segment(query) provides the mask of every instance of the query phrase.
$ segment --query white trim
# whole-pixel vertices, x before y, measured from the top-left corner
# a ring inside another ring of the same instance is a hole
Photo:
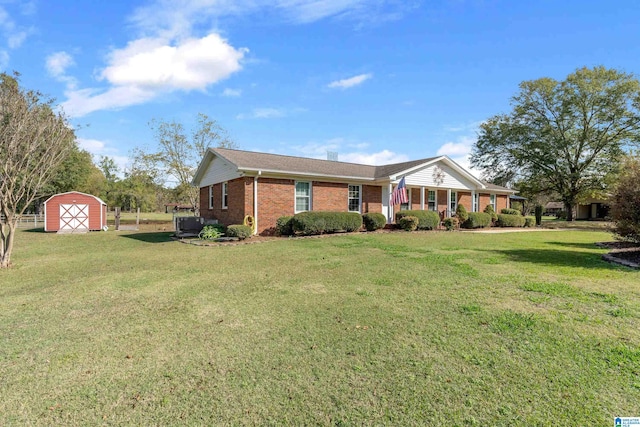
[[[485,189],[486,185],[481,181],[469,172],[466,169],[459,165],[447,156],[440,156],[440,157],[433,159],[408,169],[401,171],[389,176],[390,180],[394,181],[400,176],[407,175],[414,171],[424,168],[433,163],[442,162],[446,164],[455,170],[460,173],[472,182],[479,186],[480,188]]]
[[[495,213],[499,213],[497,211],[497,198],[496,194],[490,193],[489,194],[489,199],[490,197],[489,203],[493,208]],[[491,198],[493,198],[493,203],[491,202]]]
[[[213,197],[213,184],[208,186],[208,209],[210,210],[214,208]]]
[[[254,234],[258,235],[258,176],[260,175],[260,171],[254,178],[254,189],[253,187],[254,193],[254,220],[255,230]]]
[[[450,188],[448,189],[447,190],[447,198],[446,213],[446,217],[451,217],[452,213],[451,212],[451,195],[452,193]]]
[[[420,204],[421,210],[425,211],[425,188],[426,187],[422,186],[420,188]]]
[[[222,183],[221,192],[221,208],[224,209],[228,209],[228,181],[226,181]],[[226,200],[226,205],[225,203]]]
[[[313,209],[313,202],[312,204],[313,199],[312,194],[313,194],[312,189],[313,186],[312,181],[294,181],[294,213],[299,213],[303,212],[312,211]],[[308,210],[297,210],[297,191],[296,187],[299,182],[302,183],[308,183],[309,185],[309,193],[307,197],[308,197],[309,201],[308,206]]]
[[[394,209],[392,204],[391,203],[391,197],[393,189],[392,183],[390,182],[389,181],[388,188],[388,204],[387,208],[388,214],[388,223],[390,223],[394,221]]]
[[[471,193],[472,195],[472,212],[478,212],[479,210],[479,193],[478,193],[474,190],[473,189]]]

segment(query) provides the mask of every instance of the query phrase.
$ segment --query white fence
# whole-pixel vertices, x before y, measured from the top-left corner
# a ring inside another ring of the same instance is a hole
[[[24,214],[18,218],[18,228],[33,228],[44,227],[44,214]],[[5,224],[5,219],[4,215],[0,215],[0,222]]]

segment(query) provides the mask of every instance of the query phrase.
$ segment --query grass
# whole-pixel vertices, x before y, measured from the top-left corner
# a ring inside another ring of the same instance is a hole
[[[593,242],[612,239],[607,233],[584,231],[481,234],[439,232],[343,235],[319,239],[298,239],[225,247],[198,247],[171,241],[166,233],[92,233],[84,235],[56,235],[25,231],[18,234],[13,269],[0,272],[0,425],[452,425],[456,426],[565,425],[610,425],[614,416],[637,416],[640,393],[640,273],[604,262]]]

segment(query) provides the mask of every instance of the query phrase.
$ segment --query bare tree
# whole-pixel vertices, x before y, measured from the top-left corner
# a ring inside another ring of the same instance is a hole
[[[9,75],[1,72],[0,77],[0,209],[3,219],[0,223],[0,268],[10,267],[16,227],[19,218],[37,197],[75,146],[75,134],[62,112],[56,113],[53,108],[53,101],[37,91],[21,89],[19,83],[19,74]]]
[[[227,132],[214,120],[210,119],[206,114],[199,113],[196,127],[189,138],[183,125],[175,121],[152,120],[149,124],[158,143],[158,151],[154,153],[148,153],[140,149],[135,150],[133,156],[137,163],[155,167],[163,172],[163,175],[172,177],[177,187],[185,192],[190,203],[196,211],[199,196],[198,189],[191,185],[194,174],[201,160],[209,147],[236,148],[235,143],[229,139]]]

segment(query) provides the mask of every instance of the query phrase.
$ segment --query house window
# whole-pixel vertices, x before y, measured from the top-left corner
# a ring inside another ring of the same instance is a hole
[[[452,191],[451,193],[450,202],[450,210],[451,214],[456,211],[457,205],[457,192]]]
[[[400,208],[400,210],[410,210],[411,194],[411,188],[407,188],[409,189],[406,189],[407,195],[407,203],[401,203]]]
[[[436,211],[436,192],[434,191],[428,191],[428,210],[432,211]]]
[[[361,212],[361,185],[348,185],[348,210],[351,212]]]
[[[209,209],[213,209],[214,204],[213,191],[213,185],[211,185],[208,187],[209,205]]]
[[[311,182],[295,182],[295,213],[311,210]]]
[[[224,209],[228,208],[228,184],[229,183],[225,182],[223,183],[222,184],[222,208]]]
[[[493,208],[496,213],[497,211],[496,200],[496,196],[495,194],[491,194],[490,197],[490,203]]]
[[[474,212],[478,212],[479,208],[479,194],[477,193],[475,193],[473,197],[473,204],[472,211]]]

